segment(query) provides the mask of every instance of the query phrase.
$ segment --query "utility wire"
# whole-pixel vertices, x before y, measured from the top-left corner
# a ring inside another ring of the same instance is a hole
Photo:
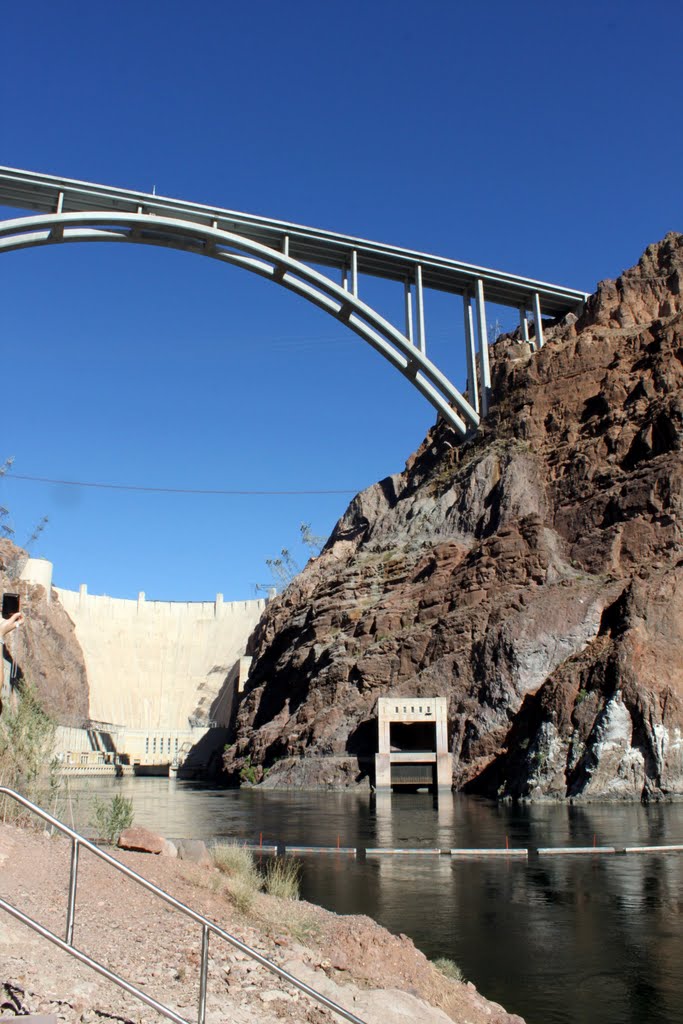
[[[11,473],[4,476],[4,480],[19,480],[80,487],[139,492],[177,494],[229,496],[328,495],[341,495],[356,494],[359,489],[304,489],[282,490],[228,489],[204,489],[160,487],[67,480],[17,474]]]

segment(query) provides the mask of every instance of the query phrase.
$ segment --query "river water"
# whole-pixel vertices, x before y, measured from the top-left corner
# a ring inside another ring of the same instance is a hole
[[[535,1024],[683,1024],[683,854],[544,857],[533,855],[527,860],[458,860],[447,856],[351,857],[336,854],[303,856],[302,897],[339,913],[365,913],[392,931],[407,933],[428,957],[451,957],[483,994]],[[509,806],[453,795],[437,803],[427,794],[399,794],[382,798],[353,794],[219,790],[167,779],[88,779],[69,780],[78,819],[87,822],[89,801],[118,793],[134,799],[135,821],[171,838],[238,839],[299,845],[369,847],[505,847],[506,836],[511,847],[683,844],[683,805]]]

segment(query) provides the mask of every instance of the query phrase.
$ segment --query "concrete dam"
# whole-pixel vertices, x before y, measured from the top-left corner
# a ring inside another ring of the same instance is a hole
[[[242,690],[251,659],[244,657],[247,640],[266,607],[267,599],[226,602],[220,593],[210,602],[147,601],[143,591],[131,600],[89,594],[84,583],[77,592],[51,586],[52,564],[44,560],[30,559],[23,573],[23,580],[43,584],[47,595],[55,594],[74,624],[76,637],[83,652],[88,677],[91,729],[58,729],[58,750],[64,764],[88,773],[118,761],[135,766],[136,770],[157,773],[194,761],[197,768],[205,767],[211,757],[222,750],[238,693]]]

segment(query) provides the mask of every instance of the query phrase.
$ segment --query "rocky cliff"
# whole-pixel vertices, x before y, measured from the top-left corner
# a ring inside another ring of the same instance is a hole
[[[501,796],[541,798],[660,798],[683,793],[683,538],[681,532],[683,505],[683,235],[670,234],[616,281],[602,281],[579,320],[546,326],[546,345],[538,354],[511,335],[494,346],[492,410],[478,436],[462,444],[444,424],[438,424],[403,470],[355,497],[322,552],[269,608],[249,643],[254,662],[238,717],[236,742],[226,753],[226,766],[236,779],[248,756],[265,785],[354,786],[370,780],[376,741],[375,708],[380,695],[447,696],[455,788]]]
[[[89,690],[83,654],[74,632],[74,626],[53,591],[49,602],[44,588],[17,579],[27,554],[5,539],[0,541],[0,592],[20,592],[25,622],[7,638],[5,650],[5,659],[13,688],[24,680],[32,685],[42,705],[58,724],[81,727],[88,718]]]

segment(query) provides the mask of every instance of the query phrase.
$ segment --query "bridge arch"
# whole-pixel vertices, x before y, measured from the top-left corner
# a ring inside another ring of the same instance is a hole
[[[356,333],[406,377],[448,423],[463,435],[477,429],[481,417],[468,400],[421,350],[401,331],[351,291],[299,260],[248,237],[218,227],[154,214],[106,211],[102,212],[62,212],[20,218],[0,222],[0,252],[72,242],[124,242],[173,248],[205,256],[247,270],[290,290],[324,311]]]

